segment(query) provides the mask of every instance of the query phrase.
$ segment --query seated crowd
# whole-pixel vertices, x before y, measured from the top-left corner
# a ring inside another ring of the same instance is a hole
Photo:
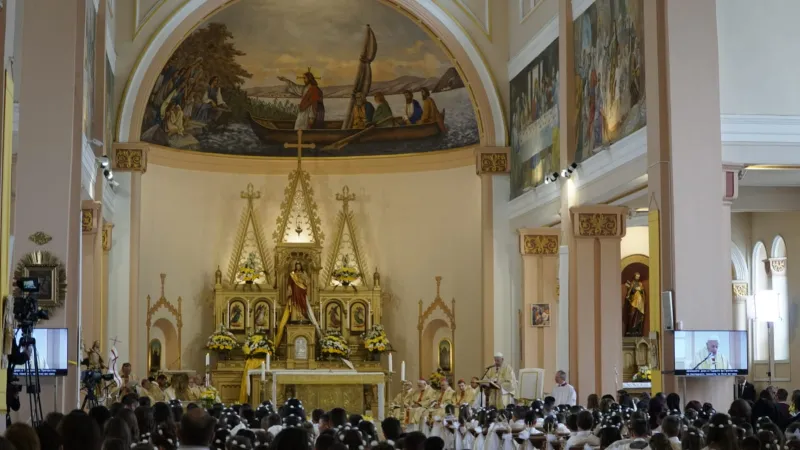
[[[278,409],[267,401],[255,408],[247,404],[228,407],[218,404],[206,409],[195,403],[182,404],[178,401],[151,403],[149,398],[129,394],[109,408],[97,406],[86,412],[77,409],[66,415],[52,413],[35,429],[21,423],[12,424],[0,440],[0,450],[153,450],[193,449],[358,450],[558,450],[594,448],[617,450],[800,450],[800,391],[795,391],[791,404],[786,403],[788,392],[763,391],[756,402],[740,399],[733,402],[727,413],[717,412],[711,404],[691,401],[684,405],[677,394],[645,396],[636,400],[622,390],[617,397],[590,395],[586,407],[555,404],[553,396],[526,406],[510,405],[504,409],[446,405],[444,416],[431,418],[422,431],[406,432],[399,418],[386,418],[377,428],[369,417],[347,413],[342,407],[326,412],[318,409],[307,415],[301,400],[291,399]]]

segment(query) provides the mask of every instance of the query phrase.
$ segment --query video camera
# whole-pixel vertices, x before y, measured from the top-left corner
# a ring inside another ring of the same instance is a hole
[[[23,296],[15,297],[14,301],[13,312],[15,320],[19,323],[19,327],[23,329],[23,332],[28,329],[32,329],[35,324],[40,320],[45,320],[49,319],[49,315],[47,311],[38,308],[38,303],[36,296],[40,288],[39,280],[36,278],[27,277],[18,279],[16,285],[23,294]]]
[[[87,386],[91,386],[96,384],[102,380],[106,381],[110,381],[114,379],[114,374],[110,373],[108,374],[104,374],[98,371],[94,370],[86,370],[81,372],[81,383]]]

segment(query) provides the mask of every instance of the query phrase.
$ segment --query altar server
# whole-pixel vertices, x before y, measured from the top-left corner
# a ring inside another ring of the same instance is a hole
[[[577,395],[574,387],[567,383],[567,375],[565,371],[559,370],[555,376],[556,388],[555,386],[552,392],[552,396],[555,399],[554,406],[566,405],[575,406],[577,402]]]

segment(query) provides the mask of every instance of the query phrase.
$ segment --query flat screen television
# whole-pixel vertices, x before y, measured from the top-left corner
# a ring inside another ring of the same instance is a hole
[[[688,376],[732,376],[748,374],[748,340],[746,331],[727,330],[721,331],[703,330],[683,331],[674,331],[675,343],[674,347],[675,369],[674,374]]]
[[[39,376],[63,376],[67,375],[68,363],[68,332],[66,328],[35,328],[33,331],[33,336],[36,341],[36,347],[38,359]],[[14,366],[14,375],[18,377],[25,377],[25,366]]]

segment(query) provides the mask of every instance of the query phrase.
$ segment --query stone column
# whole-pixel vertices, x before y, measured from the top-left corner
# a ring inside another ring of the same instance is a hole
[[[482,247],[482,278],[483,282],[481,315],[483,319],[481,361],[490,361],[495,351],[503,351],[509,354],[508,361],[512,360],[510,353],[512,318],[511,304],[508,274],[508,266],[503,272],[502,261],[508,261],[507,248],[504,244],[510,234],[508,230],[505,206],[509,199],[510,191],[508,176],[510,169],[509,149],[502,147],[481,147],[476,150],[476,172],[481,177],[482,233],[481,243]],[[508,333],[508,348],[502,348],[505,337]],[[502,277],[508,282],[502,283]],[[509,294],[502,295],[503,291]]]
[[[115,143],[113,149],[112,166],[115,174],[120,173],[125,181],[129,183],[129,197],[121,202],[128,206],[128,214],[122,213],[119,217],[128,219],[127,228],[128,236],[119,236],[123,239],[127,239],[127,249],[123,246],[120,251],[128,250],[129,254],[127,261],[129,265],[127,298],[120,298],[128,307],[127,312],[128,316],[123,318],[127,323],[127,354],[121,353],[122,362],[130,362],[139,373],[147,367],[147,343],[142,341],[146,337],[144,305],[144,299],[139,296],[139,261],[141,210],[141,189],[142,177],[147,168],[147,158],[148,146],[143,144],[121,143]],[[117,314],[126,314],[119,304]]]
[[[94,341],[98,341],[103,345],[101,329],[105,323],[101,315],[102,281],[102,220],[101,203],[89,200],[82,202],[81,217],[82,234],[81,253],[82,277],[81,285],[82,305],[82,336],[84,344],[89,348]]]
[[[83,77],[86,1],[27,0],[21,27],[22,31],[19,88],[21,103],[19,122],[19,139],[16,183],[15,240],[13,261],[34,250],[49,251],[65,264],[67,286],[64,306],[54,310],[44,326],[68,328],[69,338],[67,349],[70,360],[78,360],[81,322],[81,171],[83,100]],[[79,367],[71,365],[59,389],[56,410],[68,411],[78,407]],[[40,231],[52,238],[41,247],[27,238]],[[42,400],[55,398],[52,384],[43,387]],[[23,417],[26,411],[21,410],[18,417]]]
[[[749,294],[749,285],[747,281],[736,280],[732,282],[733,319],[733,325],[735,330],[747,330],[747,298]]]
[[[551,228],[519,229],[519,250],[522,256],[522,269],[523,283],[522,302],[523,306],[522,343],[521,353],[522,368],[540,368],[545,370],[545,380],[551,380],[558,369],[557,360],[559,325],[558,273],[559,269],[559,242],[560,230]],[[532,322],[532,304],[549,304],[549,318],[546,324],[534,326]]]
[[[777,361],[785,361],[789,359],[789,304],[790,300],[786,294],[788,293],[787,268],[787,257],[779,257],[777,258],[769,258],[767,263],[771,281],[772,290],[780,293],[778,300],[779,309],[779,313],[783,323],[776,323],[774,327],[774,334],[775,350],[774,359]]]
[[[109,332],[111,321],[111,317],[109,305],[109,299],[110,259],[109,255],[112,247],[112,241],[113,223],[104,221],[103,227],[101,233],[102,260],[101,279],[101,311],[100,315],[101,319],[101,332],[100,332],[102,355],[109,355],[109,350],[114,344],[110,342],[111,336],[109,336]]]
[[[731,195],[721,174],[723,168],[720,128],[719,66],[716,20],[716,3],[687,0],[652,0],[643,3],[647,122],[648,184],[650,209],[659,211],[659,228],[661,232],[657,239],[661,252],[661,290],[673,292],[675,319],[683,321],[686,329],[729,329],[733,322],[733,306],[724,293],[731,290],[731,278],[729,244],[730,214],[726,217],[723,200]],[[687,378],[685,397],[722,405],[730,404],[732,397],[729,380],[723,377]],[[663,371],[674,370],[674,333],[659,330],[662,341]],[[679,387],[675,376],[664,375],[663,392],[677,392]]]
[[[622,326],[620,278],[620,244],[626,230],[627,207],[589,205],[570,208],[575,260],[571,261],[570,282],[576,289],[570,291],[570,357],[571,383],[576,389],[581,403],[592,393],[601,394],[615,392],[621,387],[622,353]]]

